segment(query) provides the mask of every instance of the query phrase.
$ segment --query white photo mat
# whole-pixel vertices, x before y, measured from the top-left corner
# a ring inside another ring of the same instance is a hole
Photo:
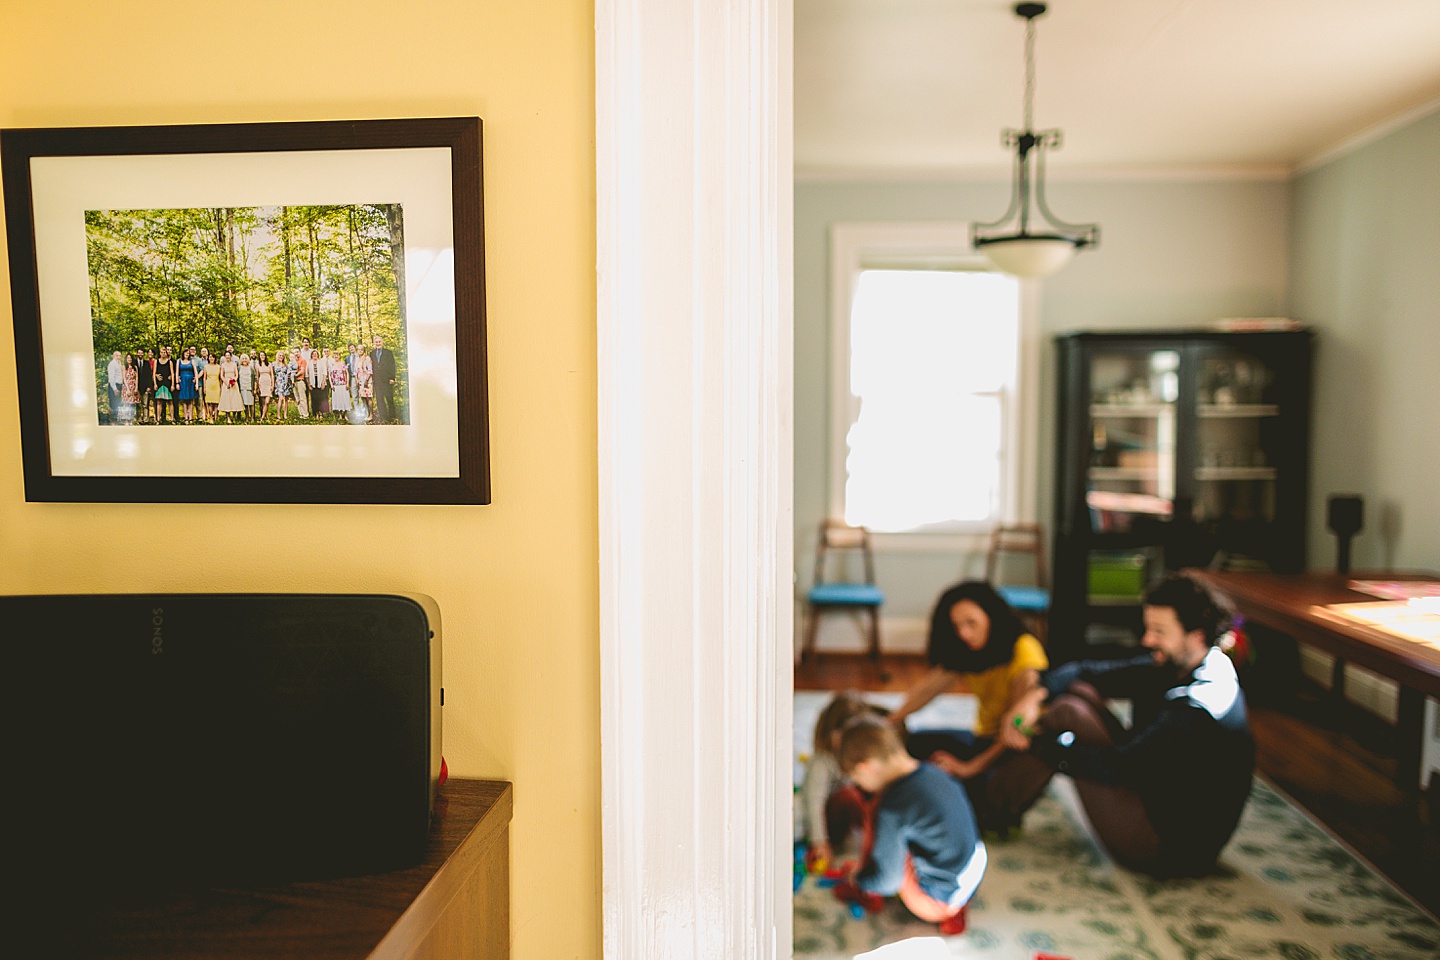
[[[456,312],[450,147],[419,147],[411,148],[149,155],[37,156],[31,159],[34,237],[51,473],[59,477],[354,477],[446,478],[459,476]],[[254,426],[169,430],[143,426],[100,425],[96,400],[84,215],[86,211],[400,203],[404,213],[409,424],[359,427],[340,425]]]

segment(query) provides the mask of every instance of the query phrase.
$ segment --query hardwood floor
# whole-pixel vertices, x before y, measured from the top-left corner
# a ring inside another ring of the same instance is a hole
[[[1433,797],[1401,789],[1394,781],[1395,761],[1388,748],[1388,734],[1377,721],[1353,720],[1339,725],[1323,720],[1323,701],[1317,690],[1303,690],[1283,703],[1251,704],[1250,716],[1257,749],[1257,768],[1335,835],[1370,862],[1431,913],[1440,916],[1440,824]],[[822,654],[795,668],[795,690],[835,690],[904,691],[928,669],[922,656],[884,656],[877,662],[860,655]]]

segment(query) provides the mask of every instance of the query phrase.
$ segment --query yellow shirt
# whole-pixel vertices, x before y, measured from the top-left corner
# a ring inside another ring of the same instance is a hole
[[[980,673],[962,675],[969,689],[979,700],[977,721],[975,733],[980,736],[995,737],[1009,701],[1013,682],[1016,677],[1028,670],[1044,670],[1048,668],[1048,660],[1042,646],[1033,635],[1023,634],[1016,639],[1010,661]]]

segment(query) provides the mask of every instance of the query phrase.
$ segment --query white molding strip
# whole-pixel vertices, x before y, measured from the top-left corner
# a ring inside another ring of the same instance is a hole
[[[1296,163],[1294,175],[1298,176],[1308,173],[1374,142],[1393,132],[1403,128],[1440,109],[1440,96],[1427,101],[1367,128]]]
[[[1046,182],[1083,182],[1260,181],[1283,181],[1290,178],[1292,171],[1288,164],[1099,164],[1046,167]],[[976,183],[1008,184],[1012,175],[1011,167],[1002,165],[944,166],[846,166],[798,165],[795,170],[795,182],[801,184],[890,183],[920,183],[943,184]]]
[[[609,960],[788,957],[790,953],[790,793],[792,585],[791,0],[596,0],[597,319],[603,905],[604,955]]]

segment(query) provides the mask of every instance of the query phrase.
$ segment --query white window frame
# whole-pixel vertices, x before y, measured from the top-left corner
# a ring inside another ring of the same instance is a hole
[[[848,434],[853,421],[853,395],[850,388],[850,320],[860,271],[881,266],[928,265],[966,269],[994,269],[971,247],[968,222],[836,222],[830,228],[830,371],[828,511],[831,517],[844,517]],[[1035,280],[1021,280],[1016,369],[1002,392],[1003,426],[999,520],[1005,523],[1033,521],[1035,513],[1038,437],[1040,334],[1038,329],[1039,285]],[[975,550],[991,526],[983,523],[958,526],[953,532],[874,533],[875,549],[914,551]]]

